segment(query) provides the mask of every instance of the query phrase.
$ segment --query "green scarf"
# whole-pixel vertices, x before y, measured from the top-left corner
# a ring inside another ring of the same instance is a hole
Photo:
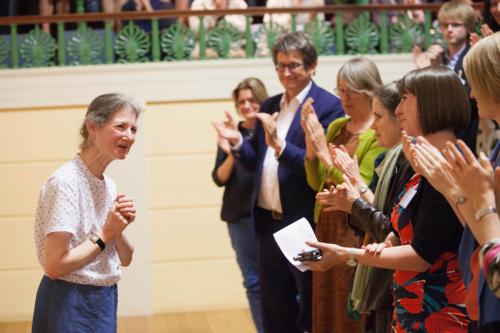
[[[382,210],[386,201],[393,173],[402,150],[402,144],[398,144],[389,150],[379,167],[383,167],[380,174],[378,183],[375,191],[373,205],[377,209]],[[363,307],[363,300],[367,285],[371,277],[371,272],[374,267],[358,264],[353,284],[351,297],[354,309],[360,312],[366,312],[373,309],[365,309],[366,303]]]

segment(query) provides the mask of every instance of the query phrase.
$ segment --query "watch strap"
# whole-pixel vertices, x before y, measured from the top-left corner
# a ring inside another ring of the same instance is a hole
[[[365,184],[363,184],[363,185],[359,187],[359,192],[362,194],[368,191],[369,190],[369,186]]]
[[[495,213],[497,212],[496,208],[492,206],[487,206],[489,207],[486,207],[478,209],[475,213],[475,217],[476,221],[480,221],[483,217],[491,213]]]
[[[357,258],[356,260],[356,255],[353,249],[349,248],[347,250],[348,255],[348,259],[346,262],[347,265],[351,267],[355,267],[358,263]]]

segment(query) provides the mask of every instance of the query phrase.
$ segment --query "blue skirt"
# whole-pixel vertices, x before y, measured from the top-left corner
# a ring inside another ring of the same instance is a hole
[[[61,280],[52,280],[45,276],[41,279],[41,282],[37,292],[32,327],[32,333],[68,333],[72,332],[79,333],[115,333],[117,329],[117,285],[105,287],[77,284]]]

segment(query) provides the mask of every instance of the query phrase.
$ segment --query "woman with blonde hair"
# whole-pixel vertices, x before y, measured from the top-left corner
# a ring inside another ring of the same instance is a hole
[[[232,154],[228,140],[218,137],[218,147],[215,165],[212,172],[212,179],[217,186],[225,188],[223,198],[221,213],[221,219],[226,222],[229,235],[243,279],[243,284],[245,288],[252,315],[257,332],[263,333],[262,316],[260,296],[260,284],[258,264],[258,243],[256,237],[255,224],[252,215],[251,199],[254,180],[254,173],[245,168]],[[259,110],[262,102],[268,98],[267,92],[263,83],[258,78],[247,78],[240,82],[233,91],[233,99],[238,115],[244,119],[237,124],[227,111],[228,125],[239,132],[244,138],[249,139],[253,136]]]
[[[458,142],[458,149],[450,142],[443,152],[444,158],[439,150],[435,149],[426,142],[420,139],[413,152],[413,162],[417,168],[446,198],[465,226],[460,246],[459,255],[463,279],[467,288],[467,311],[472,321],[470,332],[500,332],[500,220],[496,211],[500,197],[500,173],[498,169],[500,165],[500,143],[495,147],[489,159],[481,152],[478,160],[463,142]],[[473,47],[464,60],[464,67],[473,95],[477,101],[480,118],[500,121],[500,38],[500,31],[481,40]],[[479,269],[483,258],[483,270]],[[471,179],[475,184],[471,187]]]

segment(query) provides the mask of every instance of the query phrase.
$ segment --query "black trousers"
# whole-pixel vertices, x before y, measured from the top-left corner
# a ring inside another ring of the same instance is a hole
[[[301,272],[291,264],[287,260],[280,250],[273,237],[273,233],[285,226],[280,220],[273,219],[270,212],[258,209],[260,211],[254,215],[257,226],[260,250],[259,255],[260,283],[263,324],[266,333],[296,333],[311,332],[312,300],[312,276],[311,271]]]

